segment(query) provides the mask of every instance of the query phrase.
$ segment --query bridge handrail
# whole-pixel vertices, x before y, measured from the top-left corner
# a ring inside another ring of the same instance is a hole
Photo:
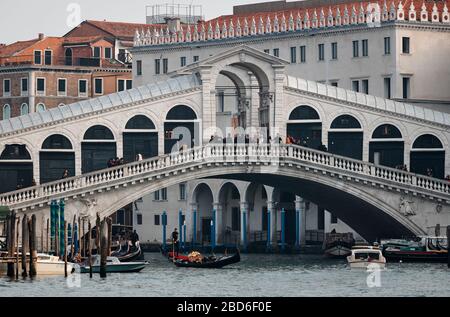
[[[87,188],[97,185],[171,167],[204,160],[208,161],[216,159],[226,162],[258,161],[268,164],[277,164],[277,159],[288,159],[299,160],[350,172],[361,175],[365,175],[399,184],[407,185],[416,187],[440,194],[450,194],[450,183],[445,180],[441,180],[371,163],[336,155],[330,153],[295,145],[277,144],[221,144],[211,143],[204,146],[198,147],[175,153],[165,155],[106,169],[101,170],[24,189],[0,195],[0,205],[10,205],[17,204],[40,198],[50,197],[54,195],[68,193],[83,188]]]

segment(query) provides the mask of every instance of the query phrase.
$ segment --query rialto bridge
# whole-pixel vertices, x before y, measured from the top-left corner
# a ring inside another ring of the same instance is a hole
[[[0,204],[22,213],[40,214],[43,225],[49,215],[49,205],[52,200],[65,199],[67,214],[94,218],[97,212],[107,217],[123,206],[159,189],[187,181],[204,178],[225,178],[254,182],[283,189],[326,208],[368,239],[433,233],[436,226],[450,225],[450,183],[442,178],[450,173],[449,147],[450,114],[435,111],[284,75],[286,62],[243,45],[181,69],[164,82],[134,88],[130,90],[0,122],[0,186],[4,194],[0,194]],[[217,110],[216,88],[219,76],[226,76],[237,88],[239,109],[231,119],[233,130],[225,130],[223,116]],[[122,156],[128,164],[107,168],[108,159]],[[299,145],[285,144],[288,137],[299,140]],[[137,154],[143,154],[144,161],[134,162]],[[60,179],[66,169],[71,177]],[[395,167],[406,165],[410,173]],[[247,213],[243,207],[242,218]]]

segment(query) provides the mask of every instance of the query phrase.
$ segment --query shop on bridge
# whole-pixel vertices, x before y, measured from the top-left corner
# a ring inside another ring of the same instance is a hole
[[[83,174],[107,168],[107,164],[110,159],[116,157],[117,155],[116,141],[113,134],[109,128],[101,125],[97,125],[88,129],[84,136],[84,138],[81,147],[82,169]]]
[[[123,133],[123,157],[126,162],[131,162],[135,161],[138,154],[141,154],[144,160],[158,155],[158,132],[153,122],[147,117],[143,115],[138,115],[129,120]]]
[[[309,106],[303,105],[296,108],[291,112],[287,126],[287,136],[292,138],[300,145],[309,147],[314,149],[318,149],[322,144],[322,122],[319,115],[317,111]]]
[[[173,152],[178,152],[183,147],[191,148],[195,146],[195,140],[200,140],[200,134],[199,123],[196,113],[189,107],[182,104],[171,109],[167,115],[164,125],[164,129],[165,133],[164,138],[165,142],[164,146],[166,155]]]
[[[72,144],[68,138],[60,134],[56,134],[50,136],[44,141],[39,155],[40,163],[40,183],[43,184],[61,179],[66,169],[69,173],[68,176],[75,176],[75,153]]]
[[[332,124],[328,134],[328,149],[330,153],[359,160],[363,160],[363,130],[361,125],[357,119],[349,115],[342,115],[335,119]]]
[[[411,150],[410,159],[411,172],[438,178],[445,178],[445,150],[441,141],[433,135],[427,134],[419,137],[414,142]]]
[[[384,124],[375,129],[369,145],[369,161],[375,164],[395,168],[404,165],[404,142],[402,134],[398,128],[389,124]]]
[[[33,162],[30,154],[25,145],[12,144],[10,145],[6,145],[0,156],[0,179],[2,180],[0,183],[0,193],[9,192],[32,186],[33,182]]]

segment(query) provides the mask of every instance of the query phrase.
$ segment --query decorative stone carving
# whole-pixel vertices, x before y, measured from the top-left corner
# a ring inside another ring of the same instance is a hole
[[[439,22],[439,13],[437,8],[436,1],[433,6],[433,9],[431,15],[431,21],[434,22]]]
[[[389,17],[389,16],[386,0],[385,0],[383,4],[382,12],[381,16],[381,20],[384,21],[388,21]]]
[[[401,20],[399,21],[405,20],[404,9],[403,10],[403,5],[400,0],[398,5],[397,14],[397,20]]]
[[[390,20],[395,20],[396,18],[396,10],[395,6],[394,1],[392,1],[390,6],[389,19]]]
[[[300,12],[297,12],[297,15],[295,28],[297,31],[302,29],[302,21],[301,17]],[[306,17],[305,17],[308,21],[308,25],[307,29],[308,28],[310,27],[309,16],[308,11],[306,11]],[[305,27],[306,29],[306,24]]]
[[[416,17],[416,12],[413,2],[411,2],[409,10],[409,14],[408,19],[411,21],[416,21],[417,15]]]
[[[446,3],[445,2],[442,14],[442,22],[445,23],[450,23],[450,17]]]
[[[420,21],[424,22],[427,21],[428,21],[428,12],[425,4],[424,1],[421,8],[420,17]]]
[[[411,205],[415,203],[406,199],[408,198],[403,197],[401,198],[400,207],[400,213],[407,217],[416,215],[416,213],[413,209]]]

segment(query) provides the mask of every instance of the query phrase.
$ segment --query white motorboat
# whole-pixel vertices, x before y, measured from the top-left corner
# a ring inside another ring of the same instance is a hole
[[[65,263],[58,258],[60,257],[44,254],[37,254],[36,269],[37,276],[43,276],[48,275],[52,276],[59,275],[65,275]],[[0,276],[3,276],[7,274],[7,262],[2,262],[0,257]],[[67,271],[70,275],[74,270],[73,264],[68,262],[67,265]],[[21,257],[19,254],[19,266],[21,269]],[[29,256],[27,256],[28,261]]]
[[[386,260],[378,246],[354,246],[351,251],[351,255],[347,257],[347,261],[352,269],[384,269],[386,266]]]

